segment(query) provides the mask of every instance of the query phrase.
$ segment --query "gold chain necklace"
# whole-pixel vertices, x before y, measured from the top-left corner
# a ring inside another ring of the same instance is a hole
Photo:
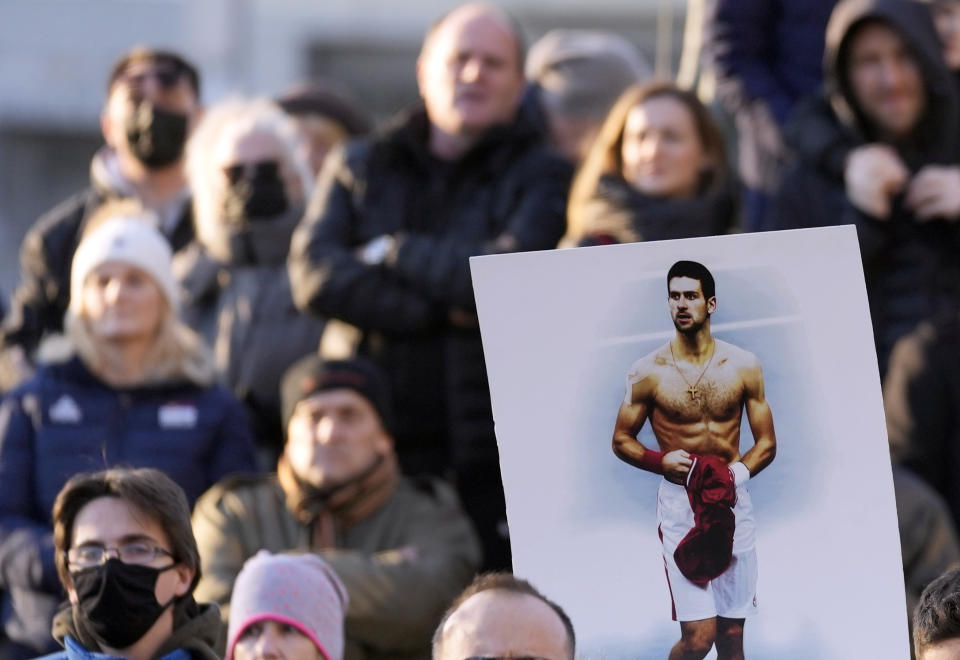
[[[691,385],[679,368],[675,356],[671,341],[669,344],[673,365],[680,376],[688,387],[687,392],[690,396],[692,400],[699,400],[699,392],[697,387],[710,366],[715,355],[716,345],[714,341],[713,349],[705,367],[695,382]]]

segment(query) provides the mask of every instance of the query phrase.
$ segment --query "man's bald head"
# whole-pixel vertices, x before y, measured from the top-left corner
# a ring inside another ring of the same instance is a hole
[[[517,115],[525,85],[523,73],[523,46],[518,27],[502,10],[484,4],[468,4],[455,9],[440,19],[428,32],[417,65],[417,83],[431,127],[431,151],[440,158],[450,161],[458,158],[487,131],[494,126],[511,124]]]
[[[575,641],[572,623],[560,607],[547,599],[527,582],[508,574],[488,574],[478,578],[462,593],[448,610],[434,636],[433,649],[433,660],[462,660],[469,657],[491,657],[542,658],[546,660],[570,660],[574,659]]]
[[[516,62],[522,75],[526,56],[526,44],[522,29],[519,24],[511,15],[501,8],[483,3],[468,3],[454,8],[441,16],[428,28],[421,47],[420,57],[422,58],[432,46],[436,36],[441,33],[441,28],[452,26],[457,27],[477,18],[485,18],[498,24],[505,33],[509,34],[513,41],[516,51]]]

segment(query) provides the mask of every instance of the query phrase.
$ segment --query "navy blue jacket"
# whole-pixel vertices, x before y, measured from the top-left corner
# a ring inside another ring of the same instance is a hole
[[[10,638],[41,650],[49,639],[50,618],[62,592],[54,564],[51,512],[54,501],[63,484],[76,473],[116,466],[160,468],[184,489],[191,504],[208,488],[230,473],[255,470],[253,443],[244,409],[224,388],[205,388],[184,382],[168,385],[126,389],[111,388],[94,377],[77,358],[61,364],[42,367],[35,376],[8,395],[0,405],[0,586],[3,590],[3,628]]]
[[[778,136],[798,101],[819,87],[823,77],[822,68],[826,25],[837,0],[706,0],[704,24],[704,59],[716,74],[717,96],[735,119],[738,131],[740,175],[750,188],[770,191],[775,187],[777,175],[787,155]]]
[[[755,99],[765,101],[779,125],[783,126],[797,100],[818,88],[822,79],[822,54],[824,50],[825,29],[836,0],[709,0],[706,5],[705,32],[705,50],[716,69],[718,94],[733,112]]]

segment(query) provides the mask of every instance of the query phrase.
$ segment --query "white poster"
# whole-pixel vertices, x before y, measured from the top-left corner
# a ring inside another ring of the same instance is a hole
[[[681,624],[671,618],[675,607],[689,634],[711,621],[723,643],[737,643],[737,620],[744,620],[741,639],[746,658],[907,658],[909,646],[894,496],[872,332],[855,230],[849,226],[472,258],[471,265],[496,425],[516,572],[566,608],[576,627],[579,658],[665,658],[681,637]],[[742,463],[733,473],[752,477],[734,491],[733,516],[711,523],[714,503],[694,512],[692,477],[708,463],[703,456]],[[668,293],[667,272],[680,260],[702,264],[715,281],[714,297],[703,295],[704,277],[676,276]],[[703,564],[703,536],[675,532],[683,516],[721,548]],[[671,473],[679,486],[639,464]],[[662,543],[657,530],[673,529]],[[680,563],[678,540],[688,552]]]

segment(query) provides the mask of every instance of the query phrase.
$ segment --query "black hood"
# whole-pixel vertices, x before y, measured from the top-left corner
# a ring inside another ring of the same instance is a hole
[[[882,23],[899,34],[918,62],[927,95],[925,113],[905,145],[899,145],[902,157],[912,168],[930,162],[954,162],[960,153],[960,105],[953,76],[943,60],[939,41],[928,6],[909,0],[843,0],[834,9],[827,27],[824,56],[824,78],[831,105],[841,122],[852,132],[865,142],[873,141],[878,137],[853,97],[846,74],[850,38],[862,25],[874,21]]]

